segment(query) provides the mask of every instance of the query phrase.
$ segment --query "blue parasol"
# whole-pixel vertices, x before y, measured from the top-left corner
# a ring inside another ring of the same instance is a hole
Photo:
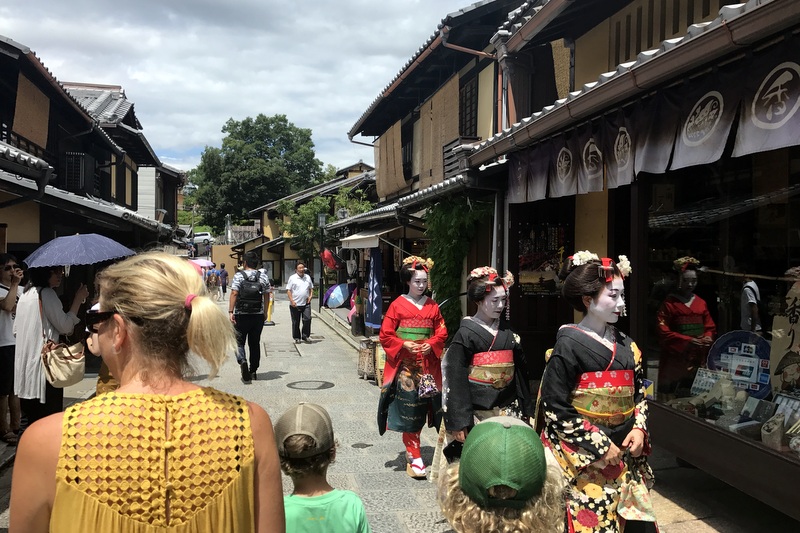
[[[90,233],[58,237],[40,246],[25,259],[24,263],[30,268],[77,265],[88,265],[128,256],[135,255],[134,251],[107,237],[98,234]]]

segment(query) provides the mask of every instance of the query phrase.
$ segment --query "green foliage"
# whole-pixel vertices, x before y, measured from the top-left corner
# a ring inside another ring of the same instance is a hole
[[[435,262],[431,275],[432,286],[437,302],[442,302],[446,299],[453,298],[446,304],[440,308],[446,323],[450,338],[457,331],[462,317],[459,296],[463,271],[463,263],[479,225],[488,223],[491,219],[493,203],[471,201],[465,196],[445,199],[428,208],[426,215],[426,235],[430,238],[427,253]]]
[[[331,206],[334,213],[340,208],[344,208],[350,216],[368,211],[374,208],[374,204],[368,201],[364,191],[351,188],[341,188],[334,197],[318,196],[298,207],[290,201],[280,201],[276,210],[279,214],[285,217],[287,221],[280,219],[276,220],[278,226],[281,231],[291,236],[292,244],[298,251],[299,255],[305,259],[310,260],[317,256],[320,251],[320,229],[318,225],[318,214],[325,213],[330,223]],[[326,242],[330,241],[330,235],[325,234]]]
[[[348,217],[363,213],[374,209],[375,205],[367,199],[367,194],[363,189],[348,188],[340,188],[333,200],[333,210],[335,214],[341,209],[346,210]]]
[[[230,214],[234,225],[250,219],[249,211],[303,189],[321,180],[323,174],[322,163],[316,159],[310,129],[300,128],[289,122],[284,114],[268,117],[260,113],[255,119],[250,117],[240,121],[229,119],[221,130],[226,134],[220,148],[206,147],[201,156],[201,162],[191,175],[191,182],[198,186],[196,197],[204,223],[210,225],[217,234],[224,230],[226,214]]]
[[[318,196],[298,207],[290,201],[285,200],[278,203],[277,212],[286,217],[287,221],[276,219],[277,224],[281,232],[291,236],[291,244],[297,250],[300,257],[307,261],[312,260],[319,252],[320,229],[318,225],[318,213],[328,214],[330,210],[330,197]]]

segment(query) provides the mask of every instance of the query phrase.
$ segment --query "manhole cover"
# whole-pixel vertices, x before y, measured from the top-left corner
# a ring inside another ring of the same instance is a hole
[[[287,387],[294,389],[301,390],[319,390],[328,389],[334,387],[333,383],[325,381],[299,381],[287,384]]]

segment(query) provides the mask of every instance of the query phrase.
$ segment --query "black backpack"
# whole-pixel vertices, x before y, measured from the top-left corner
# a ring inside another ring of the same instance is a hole
[[[246,273],[242,272],[244,278],[239,287],[236,303],[236,313],[241,314],[257,314],[262,312],[263,308],[264,292],[264,288],[260,281],[260,271],[253,271],[255,278],[254,280],[249,279]]]

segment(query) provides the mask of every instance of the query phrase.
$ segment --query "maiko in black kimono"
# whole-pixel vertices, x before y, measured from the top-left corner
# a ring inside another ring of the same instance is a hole
[[[474,412],[510,407],[516,401],[526,423],[533,414],[533,402],[527,374],[527,364],[521,347],[511,330],[500,328],[495,336],[471,318],[464,318],[442,361],[444,417],[445,428],[449,431],[457,431],[474,426]]]

